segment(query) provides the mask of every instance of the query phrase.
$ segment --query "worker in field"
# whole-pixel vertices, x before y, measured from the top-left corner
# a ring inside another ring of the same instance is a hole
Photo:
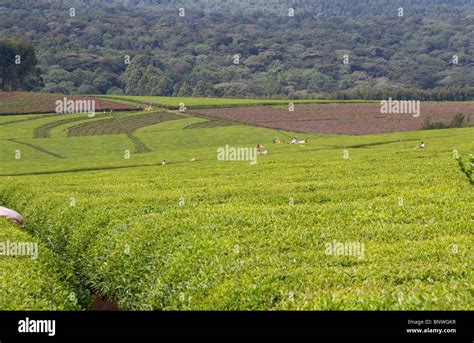
[[[162,163],[161,163],[163,166],[166,165],[166,160],[162,160]]]
[[[16,224],[21,227],[24,225],[23,217],[17,212],[7,208],[0,206],[0,217],[6,218],[12,221]]]
[[[306,137],[305,140],[302,140],[298,141],[298,144],[302,145],[306,145],[308,140],[307,139]]]

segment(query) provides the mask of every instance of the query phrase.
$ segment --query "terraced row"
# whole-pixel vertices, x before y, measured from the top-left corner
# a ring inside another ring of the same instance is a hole
[[[35,128],[33,134],[34,138],[50,138],[51,136],[51,130],[57,127],[62,125],[84,120],[86,118],[84,117],[76,117],[72,118],[67,118],[44,124]],[[108,114],[99,114],[94,117],[95,118],[101,118],[109,116]]]
[[[0,122],[0,126],[12,124],[16,124],[20,123],[25,122],[36,120],[43,119],[47,117],[47,115],[38,115],[33,117],[29,116],[25,118],[9,120],[9,121]]]
[[[88,136],[105,135],[124,134],[131,133],[140,128],[156,124],[167,121],[181,119],[184,117],[173,113],[163,112],[158,112],[156,113],[148,113],[144,114],[127,116],[123,118],[113,117],[115,118],[98,120],[84,123],[74,126],[68,129],[68,136]]]

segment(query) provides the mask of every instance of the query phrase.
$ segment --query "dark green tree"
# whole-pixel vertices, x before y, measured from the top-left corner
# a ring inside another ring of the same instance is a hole
[[[150,54],[144,54],[142,55],[138,55],[134,57],[122,78],[125,88],[126,94],[137,95],[160,95],[164,96],[172,94],[173,81],[157,67],[155,65],[156,63]]]
[[[188,82],[186,81],[184,81],[181,85],[178,92],[177,96],[181,97],[185,97],[193,95],[192,94],[192,89]]]
[[[28,91],[37,90],[38,88],[43,86],[43,82],[40,70],[37,66],[37,60],[33,45],[26,41],[15,38],[8,39],[0,39],[0,89],[4,91],[20,91],[18,90]]]

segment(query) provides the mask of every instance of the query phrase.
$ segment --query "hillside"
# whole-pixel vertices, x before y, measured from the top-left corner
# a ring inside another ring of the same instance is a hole
[[[235,97],[268,96],[312,97],[320,93],[336,92],[333,97],[342,96],[343,90],[353,90],[348,96],[353,98],[386,97],[394,94],[394,89],[404,89],[409,94],[418,94],[415,90],[439,88],[446,93],[462,94],[459,88],[474,87],[474,6],[468,1],[459,0],[381,1],[360,1],[322,0],[290,2],[268,5],[269,1],[248,2],[216,1],[157,1],[101,0],[60,2],[19,0],[15,1],[0,0],[0,37],[15,37],[33,42],[44,81],[42,91],[58,93],[155,95],[170,96],[231,96]],[[399,7],[403,8],[403,16],[399,15]]]

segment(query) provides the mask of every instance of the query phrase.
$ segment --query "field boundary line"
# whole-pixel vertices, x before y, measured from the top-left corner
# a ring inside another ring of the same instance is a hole
[[[159,162],[160,163],[139,164],[131,165],[111,166],[97,167],[93,167],[77,168],[68,170],[46,171],[31,172],[19,173],[0,173],[0,176],[21,176],[44,175],[53,174],[72,173],[89,172],[106,170],[125,169],[129,168],[152,167],[161,167],[163,163]],[[191,164],[192,162],[185,160],[181,160],[179,161],[167,162],[166,165],[183,164],[187,163]],[[200,159],[200,161],[215,161],[215,159]]]
[[[41,152],[59,159],[64,159],[66,158],[58,154],[47,150],[41,147],[39,147],[30,143],[20,141],[16,139],[6,139],[9,141],[26,146],[27,146]]]
[[[27,118],[16,120],[9,121],[0,123],[0,126],[12,124],[24,122],[30,121],[47,118],[49,116],[47,115],[38,115],[35,117],[31,118]]]
[[[128,130],[122,123],[118,117],[114,114],[112,114],[112,117],[119,126],[126,134],[129,140],[134,144],[136,153],[146,153],[151,151],[137,136],[133,135],[133,131],[132,130]]]

